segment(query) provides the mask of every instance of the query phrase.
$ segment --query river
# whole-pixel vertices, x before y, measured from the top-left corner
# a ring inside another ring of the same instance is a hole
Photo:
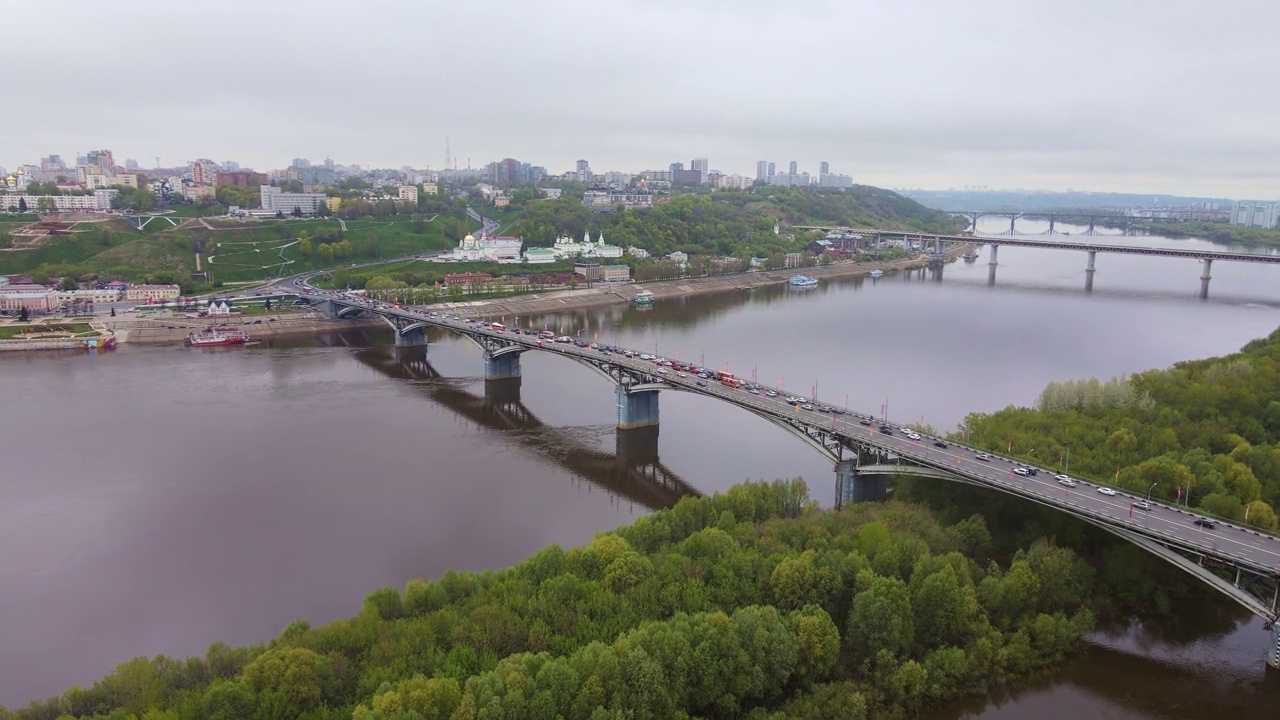
[[[0,357],[6,464],[0,487],[0,702],[14,708],[73,684],[87,685],[133,655],[199,655],[214,641],[241,644],[267,640],[297,617],[318,623],[356,613],[369,590],[455,569],[509,566],[552,542],[574,546],[673,500],[683,486],[710,493],[747,479],[803,476],[824,503],[834,494],[831,468],[818,454],[764,421],[712,400],[675,392],[663,395],[658,446],[615,447],[613,388],[593,371],[553,355],[526,353],[520,386],[484,386],[480,352],[468,342],[435,334],[426,357],[397,358],[385,333],[344,332],[219,351],[127,346],[105,355],[12,353]],[[850,408],[954,430],[968,413],[1033,402],[1047,381],[1112,376],[1233,351],[1280,325],[1280,267],[1217,262],[1208,300],[1198,300],[1200,266],[1192,260],[1100,254],[1092,292],[1084,292],[1084,254],[1005,247],[994,286],[988,284],[987,258],[947,265],[940,278],[930,270],[827,282],[811,291],[776,287],[657,303],[651,310],[611,307],[519,320],[730,370]],[[1003,697],[957,704],[931,718],[1179,718],[1192,710],[1258,718],[1280,696],[1261,659],[1266,637],[1258,622],[1194,628],[1175,639],[1140,627],[1097,634],[1089,651],[1046,679]],[[1097,236],[1094,241],[1213,248],[1197,240]]]

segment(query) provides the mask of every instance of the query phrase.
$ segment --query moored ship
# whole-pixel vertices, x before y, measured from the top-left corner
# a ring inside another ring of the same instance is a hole
[[[239,329],[221,326],[220,327],[206,328],[197,333],[190,333],[183,343],[189,347],[205,347],[244,344],[249,340],[249,336]]]
[[[791,277],[789,281],[790,285],[794,287],[813,287],[819,285],[819,279],[802,274],[798,274]]]
[[[884,274],[883,270],[879,269],[873,269],[868,273],[871,278],[878,278],[883,276]]]
[[[632,301],[638,306],[652,305],[654,301],[654,294],[647,290],[641,290]]]

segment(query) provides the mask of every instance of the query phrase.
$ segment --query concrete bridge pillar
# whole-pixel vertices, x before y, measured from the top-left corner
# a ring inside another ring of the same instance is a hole
[[[1092,251],[1088,251],[1088,258],[1086,270],[1086,281],[1085,288],[1086,292],[1091,292],[1092,290],[1095,272],[1096,251],[1090,250]]]
[[[1211,278],[1211,272],[1212,258],[1205,258],[1203,261],[1203,270],[1200,278],[1201,282],[1200,291],[1200,298],[1204,299],[1208,297],[1208,291]]]
[[[504,380],[521,377],[520,352],[511,352],[494,355],[486,352],[484,356],[485,381]]]
[[[648,390],[633,392],[629,392],[625,386],[619,385],[616,390],[617,406],[617,429],[622,430],[633,430],[638,428],[655,427],[659,424],[659,390]]]
[[[1280,670],[1280,623],[1273,623],[1271,630],[1270,643],[1267,655],[1267,663],[1272,669]]]
[[[395,347],[413,347],[426,346],[428,342],[426,330],[423,326],[406,331],[395,330]]]
[[[1011,236],[1015,234],[1015,227],[1017,215],[1010,215],[1010,224],[1008,234]]]
[[[847,459],[838,463],[836,467],[836,506],[841,507],[845,502],[854,503],[884,500],[887,496],[887,477],[882,475],[862,476],[857,472],[857,459]]]
[[[1055,234],[1055,221],[1056,219],[1054,214],[1050,212],[1049,219],[1049,225],[1048,234]]]
[[[314,307],[328,319],[334,319],[337,317],[338,309],[332,301],[328,300],[323,300]]]
[[[994,266],[998,265],[998,244],[990,244],[989,265]]]

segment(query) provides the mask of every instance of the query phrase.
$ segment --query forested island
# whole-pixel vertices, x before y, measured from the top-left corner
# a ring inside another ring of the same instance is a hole
[[[1093,627],[1093,570],[1072,552],[1043,539],[1003,560],[989,559],[990,533],[978,515],[944,527],[922,506],[896,502],[833,511],[818,509],[801,480],[741,485],[713,497],[688,499],[569,551],[553,546],[506,570],[481,573],[450,572],[438,579],[370,593],[359,616],[314,628],[297,621],[269,644],[238,648],[214,643],[203,658],[132,659],[89,688],[71,688],[58,697],[0,717],[52,720],[62,717],[155,720],[203,719],[464,720],[474,718],[897,718],[956,696],[982,693],[1063,659]]]

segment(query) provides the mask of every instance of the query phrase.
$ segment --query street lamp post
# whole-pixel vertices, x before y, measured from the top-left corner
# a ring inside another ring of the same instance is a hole
[[[1151,495],[1154,488],[1158,485],[1158,481],[1153,483],[1149,489],[1147,494],[1146,501],[1149,506],[1150,503]]]

